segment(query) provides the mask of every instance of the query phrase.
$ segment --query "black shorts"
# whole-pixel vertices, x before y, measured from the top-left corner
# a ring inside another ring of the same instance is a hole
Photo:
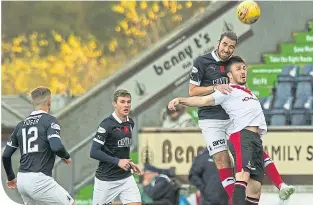
[[[229,148],[234,158],[235,162],[235,173],[239,172],[243,169],[245,171],[250,173],[250,178],[262,183],[264,176],[264,161],[263,148],[262,141],[260,137],[257,133],[244,129],[239,132],[234,133],[230,135],[229,142]]]

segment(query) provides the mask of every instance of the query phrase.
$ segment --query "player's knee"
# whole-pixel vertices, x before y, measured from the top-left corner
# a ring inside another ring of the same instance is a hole
[[[75,201],[74,200],[72,205],[77,205]]]
[[[230,159],[229,155],[227,151],[224,151],[217,153],[213,156],[215,163],[217,167],[217,169],[220,169],[227,168],[231,167]]]
[[[241,171],[243,172],[237,172],[235,175],[236,182],[237,181],[243,181],[247,183],[248,183],[250,178],[250,174],[251,173],[247,172]]]

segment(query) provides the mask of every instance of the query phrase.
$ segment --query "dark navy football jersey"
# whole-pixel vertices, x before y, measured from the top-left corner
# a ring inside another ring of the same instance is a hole
[[[14,132],[10,137],[7,145],[15,148],[19,147],[21,156],[20,161],[20,172],[41,172],[49,176],[52,176],[52,171],[55,161],[55,153],[52,152],[48,139],[55,137],[60,138],[60,126],[56,118],[47,113],[43,111],[33,111],[30,116],[29,116],[19,123],[16,128],[16,133]]]
[[[223,84],[228,84],[229,82],[228,78],[226,74],[225,69],[227,62],[221,61],[219,59],[216,55],[214,51],[202,56],[197,57],[194,63],[192,70],[190,74],[190,83],[199,86],[209,86]],[[229,119],[229,117],[222,107],[219,105],[215,106],[209,106],[199,107],[198,111],[198,115],[199,119],[211,119],[224,120]]]
[[[101,150],[110,156],[120,159],[130,159],[130,148],[132,137],[132,131],[134,127],[134,122],[131,118],[127,118],[127,121],[123,122],[119,119],[115,113],[114,113],[108,117],[101,122],[99,126],[96,134],[93,141],[102,145]],[[131,176],[131,171],[126,171],[122,169],[116,164],[111,163],[107,162],[101,162],[100,160],[98,168],[96,172],[96,177],[101,180],[106,181],[113,181],[122,179]]]

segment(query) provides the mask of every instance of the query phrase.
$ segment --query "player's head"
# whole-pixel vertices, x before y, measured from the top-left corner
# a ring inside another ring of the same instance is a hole
[[[127,90],[123,89],[118,89],[120,90],[115,91],[114,96],[113,106],[114,106],[116,114],[117,114],[127,117],[131,108],[131,95]]]
[[[31,92],[31,99],[32,103],[37,110],[43,110],[49,112],[50,112],[51,102],[51,93],[50,89],[49,89],[45,87],[39,87],[35,89]]]
[[[246,84],[247,76],[247,69],[245,61],[240,57],[238,56],[234,56],[230,58],[226,68],[227,75],[230,81],[230,83],[232,83],[240,85],[244,85]]]
[[[217,49],[217,53],[219,57],[222,61],[226,61],[227,60],[231,57],[234,52],[238,39],[236,34],[235,33],[231,31],[227,31],[227,32],[222,33],[218,42]]]

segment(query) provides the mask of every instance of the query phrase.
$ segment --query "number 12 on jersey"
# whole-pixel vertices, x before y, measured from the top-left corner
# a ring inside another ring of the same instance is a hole
[[[23,154],[25,154],[29,153],[38,152],[38,144],[33,144],[33,146],[31,146],[31,143],[37,140],[38,136],[38,128],[36,127],[30,127],[27,132],[26,128],[23,128],[22,131],[23,150]]]

